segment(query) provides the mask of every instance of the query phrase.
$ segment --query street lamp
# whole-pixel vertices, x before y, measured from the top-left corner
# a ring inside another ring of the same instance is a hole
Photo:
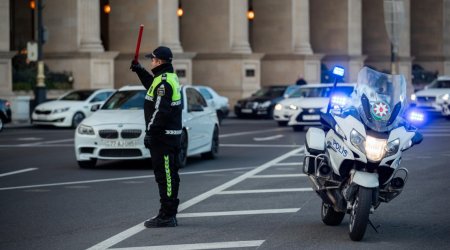
[[[180,17],[182,17],[184,13],[184,11],[181,4],[181,1],[179,1],[177,12],[177,16]]]

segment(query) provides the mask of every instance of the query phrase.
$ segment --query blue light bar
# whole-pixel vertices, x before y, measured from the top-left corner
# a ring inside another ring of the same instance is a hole
[[[333,74],[337,76],[343,77],[344,75],[345,69],[343,67],[335,66],[333,69]]]
[[[409,114],[408,118],[410,121],[411,122],[419,122],[419,123],[424,121],[424,114],[420,112],[416,111],[411,111]]]
[[[344,96],[332,96],[331,101],[331,102],[333,106],[337,106],[344,107],[347,102],[347,98]]]

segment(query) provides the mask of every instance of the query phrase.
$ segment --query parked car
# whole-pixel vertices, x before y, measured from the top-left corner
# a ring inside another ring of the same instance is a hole
[[[87,90],[76,90],[68,92],[56,100],[43,103],[37,106],[32,113],[32,123],[35,125],[51,125],[59,127],[69,127],[76,128],[82,120],[92,114],[91,107],[97,104],[102,104],[116,91],[113,89],[91,89]]]
[[[0,99],[0,132],[2,131],[5,124],[11,122],[11,106],[9,101],[2,99]]]
[[[97,159],[110,160],[142,159],[151,158],[149,150],[144,146],[145,124],[143,107],[146,91],[142,86],[127,86],[120,89],[98,110],[91,116],[83,121],[76,130],[75,137],[75,152],[78,165],[83,168],[96,166]],[[216,112],[212,107],[208,107],[207,103],[201,94],[191,86],[185,86],[181,88],[183,107],[182,115],[183,131],[181,137],[181,151],[179,155],[181,167],[185,166],[188,156],[200,154],[205,158],[213,159],[217,156],[219,148],[219,126]]]
[[[415,107],[424,111],[436,114],[440,114],[441,113],[446,116],[450,116],[449,103],[450,105],[450,76],[440,76],[435,80],[431,83],[425,87],[425,89],[419,91],[411,95],[411,106]]]
[[[325,112],[329,101],[329,97],[334,84],[308,84],[302,86],[287,99],[281,101],[275,106],[274,113],[274,119],[281,126],[287,125],[292,126],[294,131],[302,131],[305,126],[320,125],[320,113]],[[354,90],[356,84],[343,84],[339,83],[334,93],[335,96],[349,97]]]
[[[196,85],[197,86],[192,86],[194,87],[199,91],[206,100],[216,111],[219,122],[220,123],[221,123],[223,119],[227,117],[229,113],[229,100],[227,97],[219,95],[215,90],[210,87],[206,86]]]
[[[259,90],[247,98],[238,100],[234,107],[234,112],[238,118],[245,117],[257,117],[272,118],[274,106],[280,101],[288,97],[295,89],[301,87],[296,85],[289,86],[274,86],[264,87]]]

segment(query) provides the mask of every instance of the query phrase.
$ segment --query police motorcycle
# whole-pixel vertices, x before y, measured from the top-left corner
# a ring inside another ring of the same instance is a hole
[[[309,128],[306,134],[306,152],[302,171],[310,178],[314,191],[322,198],[321,217],[324,224],[332,226],[339,225],[347,213],[350,217],[349,224],[349,235],[352,241],[359,241],[363,238],[368,224],[378,231],[369,219],[369,214],[373,213],[382,202],[389,202],[401,193],[408,177],[408,170],[400,166],[403,152],[422,141],[423,137],[412,124],[401,116],[405,114],[406,102],[406,82],[404,77],[400,75],[387,75],[365,67],[359,72],[356,90],[350,98],[331,96],[327,112],[321,114],[321,120],[322,128]],[[344,68],[335,68],[335,74],[343,76]],[[423,117],[418,114],[411,117]]]

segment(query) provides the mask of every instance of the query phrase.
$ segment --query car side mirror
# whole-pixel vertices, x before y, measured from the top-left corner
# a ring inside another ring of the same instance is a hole
[[[94,104],[96,105],[92,105],[90,110],[93,112],[94,112],[100,109],[101,105],[102,104]]]
[[[201,105],[197,104],[190,104],[188,108],[188,112],[199,112],[204,111],[203,107]]]

